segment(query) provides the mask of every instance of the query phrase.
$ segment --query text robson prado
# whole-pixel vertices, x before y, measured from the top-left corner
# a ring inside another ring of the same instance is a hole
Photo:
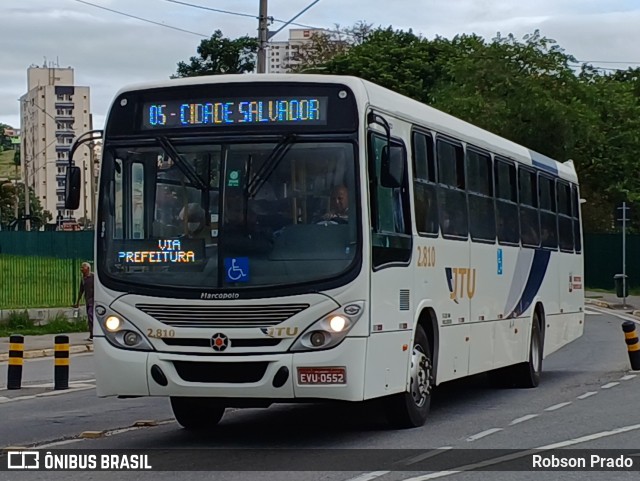
[[[628,469],[634,467],[634,459],[623,455],[612,457],[604,457],[594,454],[589,456],[579,457],[562,457],[553,455],[532,455],[532,468],[565,468],[574,469],[578,468],[591,469],[607,469],[624,468]]]

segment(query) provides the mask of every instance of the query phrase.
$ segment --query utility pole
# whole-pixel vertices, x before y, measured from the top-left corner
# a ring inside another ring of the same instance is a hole
[[[24,189],[24,203],[25,231],[31,231],[30,212],[29,186],[28,179],[28,165],[27,160],[25,154],[25,166]]]
[[[257,72],[260,73],[266,73],[266,50],[268,39],[268,11],[267,0],[260,0],[259,13],[259,19],[258,38],[259,42]]]

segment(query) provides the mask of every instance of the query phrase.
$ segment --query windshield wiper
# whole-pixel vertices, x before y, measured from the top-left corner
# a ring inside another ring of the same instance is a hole
[[[296,138],[295,134],[286,134],[276,145],[271,152],[266,160],[261,167],[251,178],[248,182],[246,187],[245,194],[247,198],[254,198],[268,180],[286,154],[294,143]]]
[[[195,170],[188,162],[184,161],[173,145],[166,136],[159,136],[157,140],[168,155],[189,180],[194,185],[204,191],[207,187],[201,178],[200,178]]]

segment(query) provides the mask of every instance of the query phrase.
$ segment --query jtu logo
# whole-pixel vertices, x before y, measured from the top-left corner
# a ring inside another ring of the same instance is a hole
[[[460,267],[456,268],[446,267],[445,270],[448,286],[450,293],[450,299],[457,303],[458,303],[458,299],[465,298],[465,292],[468,299],[472,299],[475,293],[476,285],[476,268],[466,268]]]

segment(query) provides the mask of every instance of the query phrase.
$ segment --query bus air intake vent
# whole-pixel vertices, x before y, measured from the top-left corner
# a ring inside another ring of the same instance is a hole
[[[174,327],[207,328],[257,328],[274,326],[279,324],[309,307],[309,304],[262,305],[218,306],[170,305],[137,304],[136,307],[146,314],[167,325]]]
[[[400,289],[399,300],[399,304],[400,310],[409,310],[410,308],[410,290],[406,289],[402,289],[401,291]]]

